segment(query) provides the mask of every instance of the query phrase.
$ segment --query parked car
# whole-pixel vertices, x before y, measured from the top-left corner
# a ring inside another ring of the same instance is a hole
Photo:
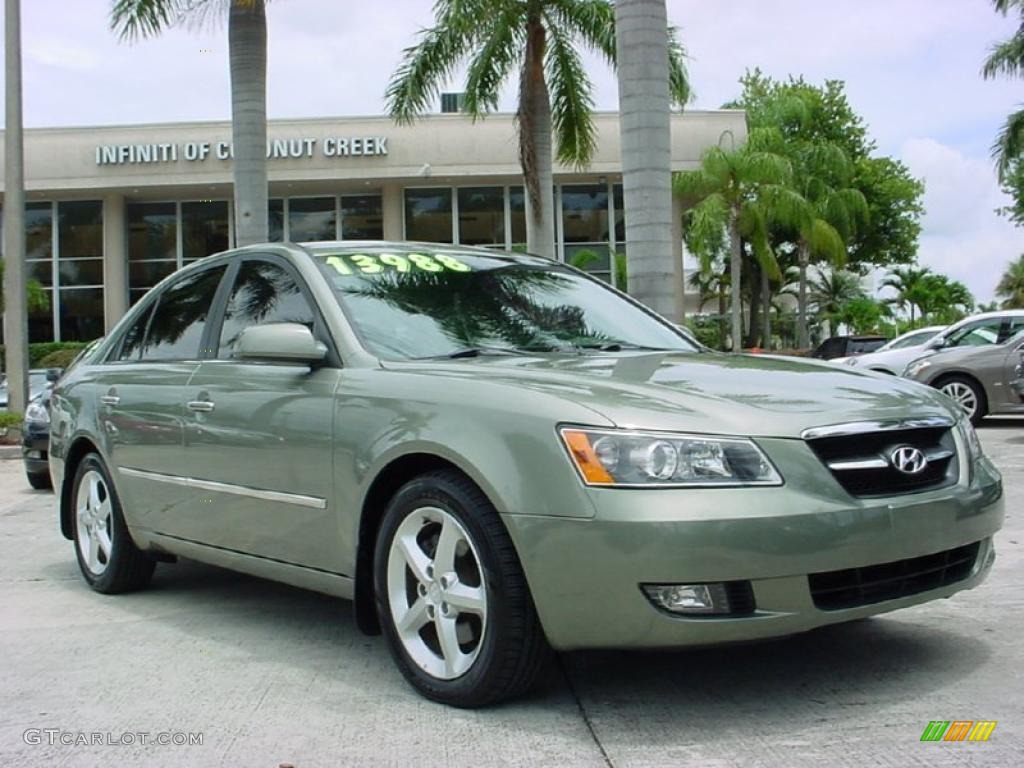
[[[1008,339],[976,346],[965,345],[942,348],[909,364],[905,373],[908,378],[937,388],[957,402],[975,425],[987,415],[1008,414],[1024,414],[1024,397],[1018,387],[1021,361],[1024,350],[1024,323],[1020,330]]]
[[[863,335],[859,336],[833,336],[823,341],[810,353],[809,357],[826,360],[863,354],[876,351],[884,345],[887,341],[886,337],[875,335]]]
[[[49,415],[49,405],[52,382],[33,397],[26,408],[22,428],[22,454],[27,479],[31,487],[37,490],[42,490],[52,488],[48,461],[50,420]]]
[[[29,372],[29,395],[27,399],[29,402],[42,391],[48,388],[49,384],[47,378],[47,369],[31,369]],[[0,410],[7,410],[9,399],[7,376],[3,376],[0,380]]]
[[[1003,518],[1002,482],[964,415],[946,396],[913,383],[803,359],[722,354],[695,347],[664,319],[584,273],[546,259],[456,246],[351,242],[252,246],[204,258],[165,279],[134,306],[104,341],[61,379],[51,398],[51,462],[61,530],[71,541],[84,580],[97,592],[116,593],[146,586],[157,561],[184,556],[354,600],[356,624],[369,633],[382,632],[399,670],[423,696],[458,706],[482,706],[527,690],[552,649],[677,647],[781,636],[943,598],[981,583],[994,561],[993,537]]]
[[[887,343],[876,351],[851,357],[835,358],[830,362],[843,364],[877,372],[900,376],[908,363],[921,355],[926,343],[930,341],[948,326],[931,326],[926,328],[917,329],[904,334]]]

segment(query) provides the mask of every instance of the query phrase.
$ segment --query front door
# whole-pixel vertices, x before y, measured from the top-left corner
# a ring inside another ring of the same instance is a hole
[[[196,510],[194,538],[226,549],[337,572],[342,561],[338,536],[337,510],[333,509],[333,403],[341,372],[330,360],[323,366],[236,360],[232,355],[240,333],[251,325],[281,322],[304,323],[324,342],[329,343],[315,308],[299,277],[285,261],[251,257],[241,263],[224,311],[215,358],[203,360],[186,388],[185,448],[190,474],[196,485],[193,495]]]

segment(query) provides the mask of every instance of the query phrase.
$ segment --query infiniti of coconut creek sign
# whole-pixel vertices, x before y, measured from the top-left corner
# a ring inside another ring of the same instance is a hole
[[[173,163],[181,159],[190,162],[202,162],[210,159],[227,160],[233,156],[231,141],[195,141],[191,142],[143,143],[100,145],[95,148],[95,160],[97,165]],[[311,158],[318,154],[327,157],[384,156],[388,154],[387,137],[372,136],[368,137],[345,137],[275,139],[267,141],[267,159],[300,158]]]

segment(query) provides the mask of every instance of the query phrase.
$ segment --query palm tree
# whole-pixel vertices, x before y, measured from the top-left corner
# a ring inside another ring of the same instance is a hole
[[[1001,307],[1005,309],[1018,308],[1024,308],[1024,254],[1008,266],[1001,278],[996,288],[996,295],[1004,299]]]
[[[931,272],[927,267],[923,268],[909,266],[893,268],[887,277],[882,280],[881,287],[888,287],[894,289],[898,295],[888,301],[903,310],[909,308],[911,325],[915,322],[915,310],[917,306],[914,299],[920,296],[924,280]]]
[[[585,167],[595,151],[596,135],[592,119],[593,89],[576,45],[580,44],[601,54],[613,67],[616,61],[614,8],[610,0],[436,0],[434,26],[423,31],[417,44],[408,48],[385,93],[389,113],[399,124],[410,124],[427,109],[458,64],[467,59],[464,108],[476,120],[496,109],[501,88],[516,66],[519,71],[519,96],[517,114],[520,159],[530,213],[527,217],[527,251],[555,258],[552,137],[553,133],[559,162]],[[688,92],[681,54],[673,58],[675,96],[684,102]]]
[[[617,34],[620,136],[624,205],[629,214],[626,218],[626,240],[629,245],[631,281],[635,297],[666,317],[681,318],[682,307],[675,307],[677,272],[682,267],[673,261],[672,232],[671,123],[670,108],[673,95],[681,104],[687,102],[689,91],[681,64],[682,54],[668,25],[665,0],[618,0],[615,4],[615,26]]]
[[[699,169],[677,173],[674,182],[675,193],[688,202],[697,201],[690,214],[690,229],[688,240],[705,270],[709,269],[711,261],[722,250],[724,234],[730,269],[732,350],[740,351],[742,323],[741,270],[743,241],[748,242],[754,255],[771,276],[778,276],[778,267],[768,241],[770,222],[775,218],[779,203],[791,199],[784,189],[791,177],[791,166],[786,158],[771,152],[761,150],[756,130],[746,145],[737,149],[727,150],[716,146],[704,151]]]
[[[169,27],[184,24],[202,25],[227,11],[231,85],[235,229],[237,246],[267,241],[268,203],[266,153],[266,29],[265,0],[113,0],[110,21],[111,27],[122,39],[131,41],[158,35]]]
[[[837,145],[823,142],[809,145],[800,154],[797,188],[805,203],[797,208],[798,215],[796,249],[798,271],[798,346],[805,349],[809,344],[807,317],[807,268],[813,262],[826,261],[839,268],[846,262],[847,246],[859,225],[868,219],[867,203],[862,192],[847,185],[852,175],[852,167],[845,153]]]
[[[1015,9],[1020,17],[1018,28],[1010,38],[993,46],[982,67],[982,74],[985,79],[992,79],[1000,75],[1015,77],[1020,76],[1024,70],[1024,0],[993,0],[994,9],[1005,16]],[[998,175],[1000,182],[1005,181],[1014,160],[1024,154],[1024,109],[1019,109],[1010,114],[992,146],[992,153],[996,163]]]
[[[837,325],[837,320],[842,317],[846,308],[852,301],[866,296],[859,275],[840,269],[818,269],[816,276],[807,280],[810,291],[810,302],[819,316],[829,321],[830,332],[834,333]]]

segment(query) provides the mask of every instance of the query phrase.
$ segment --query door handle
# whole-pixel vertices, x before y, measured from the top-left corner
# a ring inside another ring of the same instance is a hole
[[[206,400],[194,400],[188,402],[187,405],[188,409],[195,412],[213,412],[215,405],[212,401]]]
[[[113,395],[104,395],[100,397],[101,404],[108,406],[113,407],[118,406],[120,400],[119,396]]]

